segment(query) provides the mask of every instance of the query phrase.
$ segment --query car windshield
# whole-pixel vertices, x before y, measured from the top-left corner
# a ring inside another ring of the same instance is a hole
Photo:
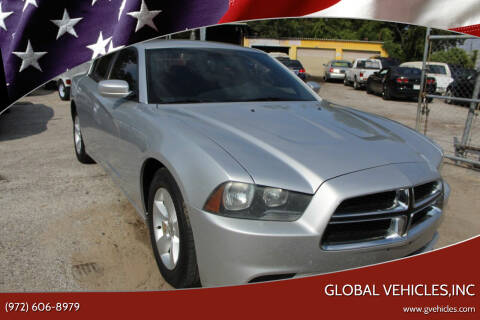
[[[299,81],[292,73],[284,69],[272,58],[265,54],[251,51],[209,48],[167,48],[147,50],[146,57],[148,98],[150,103],[166,104],[183,103],[229,102],[260,101],[316,101],[314,97]]]
[[[446,69],[444,66],[440,65],[429,65],[427,66],[428,70],[428,73],[436,74],[440,74],[445,75],[447,74]]]
[[[346,61],[337,61],[332,63],[332,67],[344,67],[349,68],[351,67],[351,63]]]

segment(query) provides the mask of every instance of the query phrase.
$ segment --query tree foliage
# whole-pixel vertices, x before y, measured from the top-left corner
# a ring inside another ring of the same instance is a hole
[[[404,61],[422,60],[423,56],[426,29],[423,27],[404,24],[378,21],[347,19],[320,19],[306,18],[304,19],[287,19],[275,20],[253,21],[248,23],[250,36],[264,37],[269,38],[286,38],[290,37],[301,38],[335,39],[344,40],[357,40],[380,41],[384,41],[384,48],[391,57]],[[461,41],[454,42],[450,41],[446,42],[437,41],[436,46],[445,49],[454,46]],[[435,30],[432,34],[449,34],[447,31]]]
[[[474,68],[474,63],[473,56],[468,55],[464,49],[454,47],[456,48],[451,48],[447,50],[433,52],[430,57],[430,61],[449,63],[449,64],[462,66],[466,68]]]

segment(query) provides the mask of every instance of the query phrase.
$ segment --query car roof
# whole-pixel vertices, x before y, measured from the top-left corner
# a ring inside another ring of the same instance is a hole
[[[206,41],[190,40],[172,40],[156,39],[140,43],[134,44],[133,47],[141,50],[145,50],[167,48],[204,48],[225,49],[247,51],[260,52],[264,51],[248,48],[237,45],[215,42]]]
[[[401,66],[406,66],[410,65],[417,66],[422,66],[423,64],[423,62],[421,61],[414,61],[412,62],[405,62],[400,65]],[[442,62],[426,62],[427,65],[438,65],[447,66],[447,64]]]

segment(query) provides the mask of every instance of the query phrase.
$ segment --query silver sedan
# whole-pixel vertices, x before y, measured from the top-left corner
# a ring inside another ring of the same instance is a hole
[[[336,80],[343,80],[345,79],[346,71],[352,67],[352,63],[350,61],[338,60],[333,60],[328,63],[324,64],[325,70],[324,79],[325,81]]]
[[[432,249],[443,214],[443,205],[450,191],[439,172],[443,155],[441,149],[421,134],[390,120],[331,103],[320,98],[314,90],[277,61],[261,51],[224,44],[188,41],[152,41],[127,48],[96,60],[87,75],[73,78],[71,107],[75,152],[80,163],[100,163],[118,184],[137,211],[148,223],[152,246],[161,274],[173,287],[210,286],[247,283],[288,278],[349,268],[403,257]]]

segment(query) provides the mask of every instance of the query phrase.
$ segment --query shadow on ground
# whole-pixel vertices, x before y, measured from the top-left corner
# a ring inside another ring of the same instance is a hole
[[[39,134],[47,129],[47,124],[53,117],[54,113],[53,109],[42,104],[33,104],[29,102],[21,102],[12,106],[7,113],[3,113],[0,117],[0,142],[23,138],[29,136]]]

